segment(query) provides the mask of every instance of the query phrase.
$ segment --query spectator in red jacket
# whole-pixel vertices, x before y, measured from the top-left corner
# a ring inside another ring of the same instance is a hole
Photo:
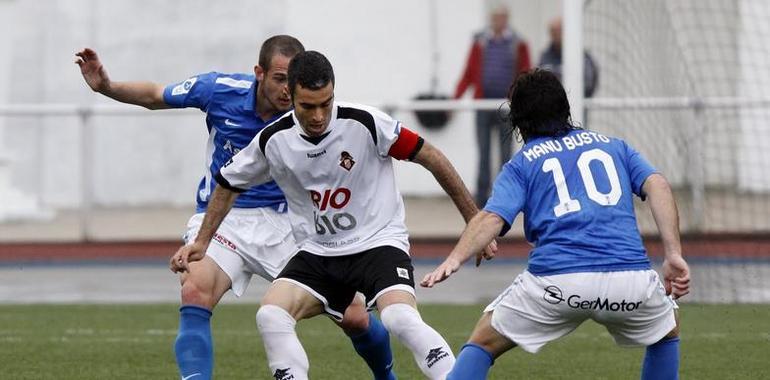
[[[507,97],[509,87],[520,73],[527,71],[532,67],[527,42],[508,26],[509,9],[500,5],[491,11],[489,27],[475,35],[473,41],[464,71],[455,91],[455,98],[461,97],[470,86],[474,87],[474,98],[495,99],[503,99]],[[492,131],[496,130],[499,136],[501,159],[497,166],[502,166],[511,156],[513,149],[513,140],[508,129],[497,111],[477,111],[476,120],[479,159],[477,183],[475,200],[479,206],[483,206],[490,192],[492,174],[491,169],[490,154]]]

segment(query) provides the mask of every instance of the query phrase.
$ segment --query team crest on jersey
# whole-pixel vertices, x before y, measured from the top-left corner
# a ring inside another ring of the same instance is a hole
[[[348,171],[350,171],[354,165],[355,163],[352,156],[346,151],[341,152],[340,162],[340,166]]]

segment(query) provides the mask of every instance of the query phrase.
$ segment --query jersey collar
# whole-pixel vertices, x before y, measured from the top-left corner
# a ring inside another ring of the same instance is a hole
[[[245,97],[243,106],[244,110],[253,114],[259,118],[259,115],[256,114],[256,91],[259,84],[255,78],[252,84],[246,97]]]
[[[508,40],[512,39],[513,35],[513,31],[509,28],[506,28],[503,32],[501,36],[502,41],[503,40]],[[484,37],[487,41],[492,40],[494,39],[495,35],[494,31],[490,28],[486,28],[484,32]]]

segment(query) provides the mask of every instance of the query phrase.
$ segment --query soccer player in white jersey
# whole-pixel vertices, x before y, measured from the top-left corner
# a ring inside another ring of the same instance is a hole
[[[570,108],[564,89],[555,74],[537,69],[520,76],[510,90],[511,123],[526,143],[504,167],[496,180],[491,197],[483,210],[470,222],[447,259],[421,282],[422,286],[431,287],[449,277],[478,249],[507,232],[518,213],[523,212],[526,239],[535,246],[529,256],[527,270],[516,278],[511,286],[486,308],[469,341],[463,348],[448,379],[485,379],[495,358],[516,346],[533,353],[549,342],[566,335],[590,318],[605,326],[618,344],[647,346],[641,379],[677,379],[679,355],[678,322],[674,300],[689,293],[689,268],[682,256],[679,237],[677,209],[668,183],[641,155],[623,141],[574,127],[570,121]],[[633,206],[633,194],[648,200],[662,240],[665,253],[662,282],[651,267],[638,231]]]
[[[180,248],[177,254],[180,266],[202,258],[212,234],[228,211],[238,192],[260,183],[274,179],[286,193],[293,230],[300,249],[270,287],[257,314],[257,323],[262,335],[270,368],[276,379],[308,379],[308,359],[295,333],[296,321],[325,313],[336,319],[341,318],[344,309],[358,290],[364,294],[370,307],[376,307],[386,328],[410,350],[423,373],[430,379],[443,379],[454,363],[454,357],[445,340],[422,320],[416,308],[413,273],[404,218],[404,205],[395,183],[392,159],[411,160],[427,168],[451,197],[467,222],[478,211],[470,194],[451,164],[441,152],[395,120],[375,108],[334,101],[334,74],[330,62],[319,52],[310,51],[297,55],[290,63],[288,75],[294,110],[260,132],[250,144],[216,175],[219,186],[215,189],[198,238],[193,244]],[[485,256],[493,256],[496,246],[492,243],[482,251]]]
[[[151,109],[194,107],[204,111],[209,138],[206,150],[207,171],[196,192],[197,212],[188,223],[185,241],[190,243],[197,235],[215,183],[213,177],[222,165],[250,142],[257,133],[292,107],[286,82],[289,60],[304,48],[296,38],[279,34],[263,42],[253,74],[210,72],[193,76],[181,82],[165,86],[150,82],[116,82],[110,80],[96,52],[88,48],[75,54],[85,80],[93,90],[121,102],[138,105]],[[237,297],[244,293],[254,273],[271,282],[296,251],[296,244],[292,236],[284,195],[273,181],[247,189],[235,203],[234,208],[214,236],[214,243],[208,249],[207,258],[191,265],[188,271],[180,276],[181,290],[180,327],[174,346],[181,378],[209,379],[213,371],[213,347],[210,324],[213,308],[230,288]],[[357,297],[340,325],[350,337],[356,350],[372,370],[375,379],[395,379],[392,369],[392,355],[387,331],[373,314],[368,317],[361,298]]]

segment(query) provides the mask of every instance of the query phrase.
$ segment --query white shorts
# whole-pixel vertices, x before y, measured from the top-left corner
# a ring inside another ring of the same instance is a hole
[[[658,342],[676,326],[674,310],[678,306],[666,293],[657,273],[653,270],[577,273],[548,276],[536,276],[527,271],[518,276],[511,285],[483,311],[492,313],[491,323],[493,328],[528,352],[535,353],[547,343],[567,335],[589,318],[605,326],[618,345],[629,346],[645,346]]]
[[[253,274],[258,275],[272,282],[297,251],[297,247],[291,231],[291,227],[287,213],[279,213],[269,207],[261,208],[233,208],[222,222],[206,253],[229,277],[232,283],[232,290],[236,296],[241,296],[248,286]],[[187,225],[187,231],[183,238],[186,244],[194,242],[205,214],[199,213],[191,217]]]

